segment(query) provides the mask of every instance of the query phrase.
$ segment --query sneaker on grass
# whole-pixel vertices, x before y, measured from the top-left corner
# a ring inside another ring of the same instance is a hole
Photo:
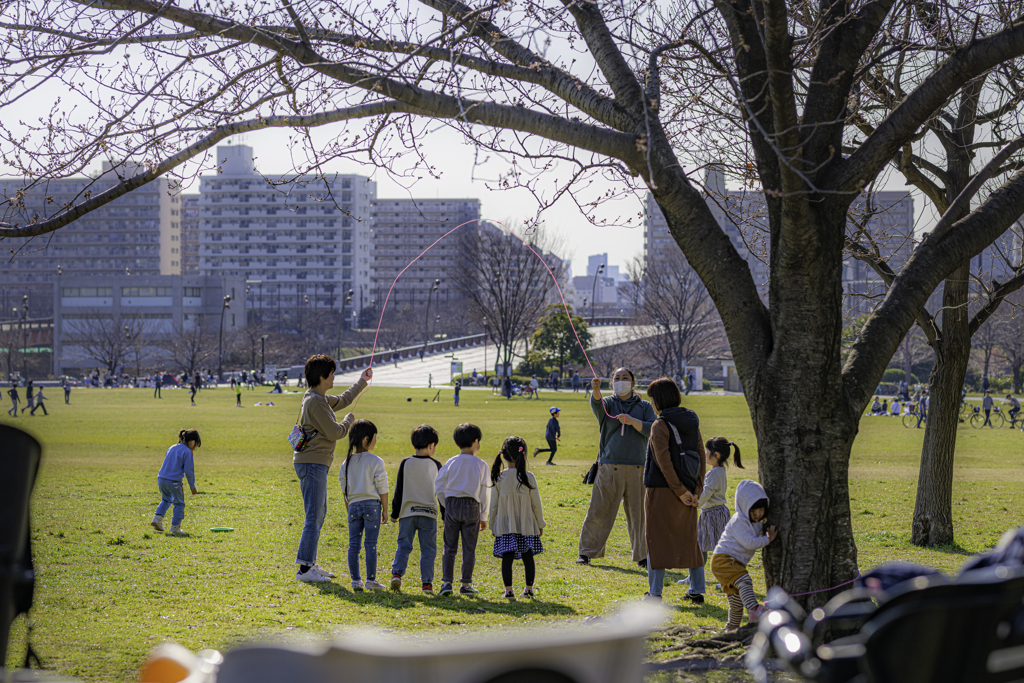
[[[322,567],[318,563],[312,566],[314,566],[320,574],[326,577],[331,579],[336,578],[336,574]]]
[[[352,581],[351,587],[354,592],[363,592],[364,588],[364,585],[362,581]]]
[[[396,592],[400,592],[402,583],[402,577],[397,574],[393,574],[390,584],[391,590]]]
[[[459,591],[460,595],[469,596],[476,596],[480,592],[471,585],[462,585]]]
[[[307,571],[303,572],[301,570],[297,571],[296,578],[299,582],[314,583],[328,582],[330,579],[319,571],[315,565],[310,567]]]
[[[385,586],[375,580],[367,580],[365,583],[365,588],[368,590],[377,591],[384,590]]]
[[[439,596],[449,596],[453,594],[453,588],[451,583],[443,583],[439,592]]]
[[[162,523],[163,521],[163,515],[156,515],[150,525],[155,529],[160,532],[164,532],[165,529]]]
[[[582,565],[590,565],[591,561],[589,557],[583,555],[579,555],[576,561],[577,564]]]
[[[422,583],[422,592],[424,593],[431,594],[433,593],[433,589],[432,584],[428,583],[424,583],[423,585]]]
[[[183,536],[188,534],[184,531],[183,531],[180,525],[172,525],[170,529],[170,534],[178,536]]]

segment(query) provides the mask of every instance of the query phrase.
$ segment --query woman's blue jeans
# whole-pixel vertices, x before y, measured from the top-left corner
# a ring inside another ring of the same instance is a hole
[[[376,580],[377,572],[377,545],[381,522],[381,501],[361,501],[350,505],[348,511],[349,538],[348,555],[348,564],[352,581],[361,581],[359,564],[360,544],[362,540],[366,552],[367,581]]]
[[[296,563],[302,565],[316,565],[319,536],[326,516],[327,488],[327,477],[329,469],[327,465],[308,463],[297,463],[294,467],[299,480],[305,515],[297,556]]]
[[[650,595],[655,596],[659,596],[662,594],[666,571],[665,569],[652,569],[650,557],[648,555],[648,569],[649,591]],[[689,592],[693,594],[702,594],[706,591],[705,580],[705,568],[702,564],[700,567],[690,568],[690,585]],[[705,560],[706,563],[706,554],[704,554]]]

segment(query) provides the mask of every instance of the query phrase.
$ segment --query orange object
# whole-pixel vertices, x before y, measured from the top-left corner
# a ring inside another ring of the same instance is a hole
[[[147,661],[140,672],[139,683],[179,683],[189,677],[191,671],[181,662],[168,656],[161,656]]]

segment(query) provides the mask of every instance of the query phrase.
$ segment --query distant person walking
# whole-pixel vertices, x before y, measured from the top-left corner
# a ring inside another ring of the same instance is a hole
[[[64,392],[64,396],[65,404],[70,404],[71,383],[66,377],[62,383],[62,387]]]
[[[982,407],[985,414],[985,420],[982,426],[991,426],[990,418],[991,412],[994,406],[994,402],[989,391],[986,391],[982,402]]]
[[[593,378],[590,404],[599,426],[599,465],[589,507],[581,530],[577,563],[587,565],[593,559],[603,557],[607,540],[614,525],[620,505],[624,505],[633,559],[640,566],[646,569],[648,552],[645,539],[643,470],[646,457],[647,444],[656,415],[650,403],[641,399],[635,392],[635,377],[631,370],[623,367],[616,370],[612,378],[613,397],[602,398],[600,378]]]
[[[507,400],[510,400],[512,393],[512,385],[511,378],[506,375],[503,385],[504,393]]]
[[[453,397],[454,399],[454,406],[457,407],[459,406],[461,386],[461,380],[456,380],[454,387]]]
[[[154,376],[154,398],[162,398],[161,394],[162,380],[162,374],[158,374]]]
[[[574,394],[578,392],[581,386],[581,383],[578,371],[575,371],[571,381]]]
[[[196,395],[198,391],[198,384],[200,380],[198,374],[197,374],[190,384],[190,395],[191,405],[194,406],[196,405],[195,400]]]
[[[921,422],[927,419],[927,415],[929,404],[929,398],[926,390],[922,395],[918,403],[918,418],[916,427],[920,429]]]
[[[242,387],[241,382],[237,381],[232,377],[231,384],[235,391],[236,395],[236,407],[242,407],[241,400]]]
[[[34,395],[33,380],[28,380],[26,387],[26,405],[20,409],[23,414],[26,409],[31,409],[34,404]]]
[[[540,384],[538,379],[536,375],[533,375],[530,382],[532,398],[539,399],[539,388]]]
[[[20,400],[18,391],[17,390],[17,382],[11,381],[11,387],[7,392],[12,401],[12,408],[7,411],[9,415],[13,415],[13,417],[18,417],[18,404]]]
[[[31,408],[30,414],[34,416],[37,409],[42,408],[44,415],[48,415],[44,402],[43,387],[40,387],[37,392],[35,398],[35,405]]]

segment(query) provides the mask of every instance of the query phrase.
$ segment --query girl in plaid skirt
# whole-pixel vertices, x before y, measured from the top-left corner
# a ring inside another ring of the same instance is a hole
[[[703,491],[699,499],[700,516],[698,522],[698,542],[706,563],[708,553],[713,551],[730,518],[730,512],[726,503],[726,496],[728,488],[726,466],[731,455],[738,468],[743,469],[740,450],[736,444],[722,436],[717,436],[707,441],[705,455],[707,466]],[[693,585],[689,577],[679,582]],[[704,573],[704,566],[690,571]]]

